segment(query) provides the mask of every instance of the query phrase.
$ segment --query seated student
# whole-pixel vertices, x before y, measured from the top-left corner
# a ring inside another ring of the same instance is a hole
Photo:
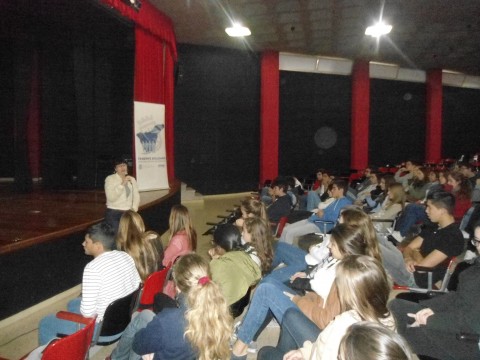
[[[464,175],[459,172],[451,172],[448,176],[448,183],[452,188],[452,192],[455,197],[455,206],[453,214],[454,217],[457,222],[460,222],[467,211],[471,207],[472,203],[471,204],[472,189],[469,181]]]
[[[303,191],[302,186],[298,179],[292,176],[283,177],[287,183],[287,188],[286,192],[290,197],[292,206],[294,207],[298,204],[298,199],[299,191]],[[275,200],[275,196],[272,187],[266,185],[261,191],[260,196],[260,200],[267,206],[271,204]]]
[[[467,162],[461,162],[458,169],[460,173],[461,173],[469,180],[472,189],[476,187],[478,183],[477,179],[480,179],[480,174],[476,171],[476,167],[472,164]],[[472,201],[480,201],[478,200],[473,200],[472,198]]]
[[[383,203],[388,201],[388,190],[391,185],[395,183],[393,175],[389,174],[381,174],[379,184],[380,189],[378,193],[374,192],[365,198],[365,203],[362,208],[368,213],[374,213],[379,211]]]
[[[332,193],[331,191],[334,183],[330,183],[327,187],[326,193],[329,197],[322,197],[323,200],[318,204],[317,208],[310,211],[304,210],[295,210],[290,213],[288,217],[287,223],[294,223],[308,218],[314,213],[318,213],[319,210],[323,210],[336,199],[332,197]]]
[[[164,309],[156,315],[151,310],[144,310],[131,321],[113,352],[111,356],[111,360],[141,360],[143,355],[154,353],[153,359],[181,359],[192,360],[229,359],[229,342],[232,332],[232,319],[225,299],[218,285],[211,280],[208,262],[198,255],[192,253],[183,256],[175,263],[173,273],[177,291],[177,307]]]
[[[322,183],[323,177],[323,169],[317,169],[315,172],[315,179],[312,185],[311,184],[311,188],[307,189],[309,193],[305,193],[299,196],[299,210],[306,210],[307,206],[307,198],[308,194],[312,192],[316,192],[320,197],[326,189],[322,188],[323,185]]]
[[[365,189],[369,186],[371,185],[370,178],[370,176],[372,172],[372,168],[373,167],[369,166],[362,171],[362,177],[356,180],[352,181],[352,185],[355,185],[351,187],[350,187],[348,191],[352,193],[352,195],[356,196],[357,194]]]
[[[397,171],[394,176],[395,181],[402,184],[406,190],[407,186],[408,187],[410,179],[411,180],[412,180],[414,173],[414,171],[418,165],[418,164],[411,160],[407,160],[405,163],[405,166],[400,167]]]
[[[427,197],[427,208],[426,212],[430,220],[439,226],[433,231],[430,229],[425,229],[408,245],[404,248],[403,253],[396,248],[392,247],[382,249],[382,255],[385,267],[396,283],[400,285],[419,287],[427,287],[427,274],[415,272],[415,265],[433,267],[441,263],[449,257],[459,255],[463,250],[465,245],[462,234],[454,220],[453,211],[455,203],[455,199],[453,195],[447,192],[441,190],[430,193]],[[444,270],[440,269],[433,273],[433,281],[434,283],[442,278],[444,274]]]
[[[235,221],[235,225],[242,228],[244,223],[245,219],[252,217],[257,217],[261,218],[265,220],[265,222],[269,223],[269,221],[266,209],[265,204],[258,200],[252,198],[248,198],[241,201],[240,209],[241,213],[241,217]]]
[[[287,193],[288,188],[288,184],[286,179],[282,177],[277,177],[271,184],[274,200],[272,204],[268,206],[267,210],[267,214],[270,222],[277,223],[281,217],[288,215],[292,209],[292,204],[291,197]]]
[[[453,215],[456,222],[460,223],[463,217],[471,206],[470,196],[471,192],[468,182],[463,175],[457,172],[449,173],[445,172],[441,174],[447,176],[445,184],[438,186],[434,186],[428,189],[428,193],[441,189],[453,193],[455,197],[455,206],[453,211]],[[411,203],[406,206],[401,218],[397,224],[397,226],[401,236],[406,236],[414,224],[424,223],[427,219],[424,205],[419,203]]]
[[[285,242],[292,244],[295,238],[309,233],[320,232],[324,232],[324,227],[323,223],[315,223],[316,220],[323,220],[331,222],[333,224],[327,224],[326,228],[327,232],[332,229],[340,214],[341,209],[346,206],[351,204],[351,201],[344,196],[347,189],[347,183],[343,180],[339,179],[333,181],[332,196],[335,200],[329,206],[306,219],[286,226],[283,231],[279,241]]]
[[[185,206],[178,204],[173,206],[172,206],[169,219],[169,228],[170,238],[164,256],[163,265],[167,266],[176,260],[176,258],[196,250],[197,242],[197,235],[193,225],[193,223],[188,210]]]
[[[178,257],[189,253],[196,250],[197,244],[197,235],[191,218],[188,209],[184,206],[180,204],[172,206],[169,219],[169,228],[170,238],[164,255],[163,264],[165,266],[172,265]],[[164,293],[173,298],[175,294],[174,284],[170,279],[165,287]]]
[[[271,360],[284,359],[298,360],[307,359],[337,360],[340,342],[350,325],[364,320],[375,322],[392,330],[395,330],[395,323],[387,308],[387,304],[390,288],[387,276],[380,262],[368,256],[351,255],[342,260],[337,267],[337,274],[335,281],[341,306],[342,313],[336,317],[320,334],[316,341],[305,341],[301,348],[294,350],[288,351],[288,344],[284,344],[284,338],[280,337],[277,347],[263,347],[258,354],[258,359],[267,359]]]
[[[387,197],[385,201],[377,212],[370,214],[371,219],[395,219],[399,212],[404,210],[405,205],[406,195],[402,185],[398,183],[393,183],[389,188],[387,193]],[[385,229],[391,225],[390,223],[377,223],[375,228],[381,232],[387,230]]]
[[[443,189],[442,183],[441,185],[440,183],[439,176],[439,172],[431,169],[427,171],[428,175],[428,186],[426,194],[428,195],[428,193],[434,191]]]
[[[369,178],[369,185],[364,188],[363,190],[359,191],[355,197],[355,204],[358,205],[362,205],[367,197],[370,196],[371,192],[376,191],[379,187],[379,176],[375,173],[370,173]]]
[[[339,347],[338,360],[413,360],[413,354],[405,339],[395,332],[375,322],[363,321],[351,325],[342,339]]]
[[[162,268],[163,252],[163,248],[158,234],[150,231],[148,237],[145,232],[145,227],[142,219],[140,215],[132,210],[127,210],[120,219],[119,228],[116,239],[117,249],[124,251],[132,257],[139,273],[142,283],[152,273]]]
[[[419,202],[424,200],[427,191],[429,187],[427,171],[424,167],[417,166],[413,171],[413,177],[411,182],[406,189],[407,195],[407,201],[414,203]]]
[[[336,273],[336,267],[343,258],[349,255],[359,255],[370,254],[380,258],[379,254],[374,252],[369,246],[369,242],[364,236],[364,229],[360,227],[352,227],[345,224],[340,224],[333,229],[329,246],[332,255],[310,272],[310,277],[305,273],[298,273],[291,277],[291,282],[297,283],[296,278],[305,278],[310,290],[305,296],[296,296],[294,290],[271,276],[267,276],[256,289],[248,311],[238,329],[237,335],[238,339],[234,345],[233,350],[234,355],[241,355],[245,353],[249,344],[262,328],[270,310],[280,324],[286,312],[290,308],[300,309],[304,314],[303,319],[296,319],[294,326],[299,329],[303,327],[311,329],[314,338],[334,317],[340,313],[340,308],[334,284]],[[299,340],[302,345],[303,340],[307,340],[308,336]],[[300,333],[305,334],[305,330]]]
[[[269,224],[262,219],[257,217],[245,219],[242,231],[242,238],[245,243],[243,246],[244,250],[250,255],[260,268],[262,275],[266,274],[272,270],[272,263],[274,255],[273,246],[273,236],[272,236]]]
[[[314,191],[309,191],[307,195],[307,201],[306,210],[311,211],[316,208],[317,208],[319,203],[324,200],[328,197],[326,193],[328,185],[333,181],[334,177],[330,173],[323,169],[322,176],[322,185]],[[317,175],[318,177],[318,172]]]
[[[415,354],[423,355],[442,360],[467,360],[480,359],[480,352],[478,344],[478,340],[473,342],[458,340],[457,335],[463,332],[480,334],[480,258],[477,257],[473,265],[460,273],[457,290],[418,303],[400,299],[394,299],[389,303],[389,307],[396,320],[398,332],[407,340]],[[480,223],[476,223],[475,227],[474,236],[471,241],[479,253],[480,249]]]
[[[220,287],[224,295],[234,317],[239,316],[243,311],[245,306],[248,305],[249,298],[245,299],[243,298],[249,294],[249,288],[260,280],[261,276],[261,271],[259,266],[243,249],[241,243],[241,234],[237,227],[231,224],[226,224],[218,226],[213,235],[213,245],[216,246],[208,251],[212,259],[210,263],[212,278]]]
[[[97,324],[102,321],[107,306],[113,301],[123,297],[137,290],[141,281],[133,259],[130,255],[122,251],[113,250],[115,245],[114,232],[110,225],[104,222],[91,226],[87,231],[83,245],[85,254],[93,256],[93,260],[87,264],[84,270],[82,284],[82,297],[71,301],[68,306],[69,311],[81,314],[86,317],[97,315]],[[39,342],[42,346],[56,337],[57,333],[66,334],[71,334],[77,331],[77,324],[69,321],[59,319],[54,315],[49,315],[41,320],[39,326]]]
[[[330,243],[330,235],[323,238],[321,243],[310,246],[308,253],[296,246],[282,242],[278,242],[274,245],[275,249],[272,267],[274,270],[261,281],[264,282],[272,278],[284,283],[290,280],[292,276],[299,277],[295,273],[305,274],[305,270],[309,266],[313,266],[320,265],[326,262],[330,255],[330,251],[328,247]],[[360,208],[356,206],[347,206],[342,209],[338,222],[344,224],[361,227],[362,231],[362,235],[369,250],[369,255],[381,261],[379,246],[376,232],[370,217]],[[284,265],[279,267],[280,263]]]

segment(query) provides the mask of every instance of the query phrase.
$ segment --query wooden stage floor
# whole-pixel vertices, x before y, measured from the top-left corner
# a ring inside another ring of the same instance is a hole
[[[39,190],[26,194],[13,194],[3,188],[0,192],[0,254],[10,253],[27,247],[61,237],[83,229],[101,220],[104,216],[106,198],[103,190],[68,191],[64,190],[58,191],[43,191]],[[175,183],[170,190],[162,190],[142,192],[140,210],[167,197],[171,191],[178,191],[179,185]]]

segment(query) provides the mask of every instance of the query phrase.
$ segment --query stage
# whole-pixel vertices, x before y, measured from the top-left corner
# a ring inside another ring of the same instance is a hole
[[[81,283],[83,268],[91,258],[83,254],[82,244],[85,230],[91,225],[103,219],[105,208],[105,194],[102,190],[43,191],[39,190],[26,194],[15,194],[2,190],[0,194],[0,269],[0,320]],[[170,184],[170,189],[145,192],[141,192],[141,200],[139,211],[143,218],[147,229],[163,233],[168,229],[168,219],[171,206],[180,203],[180,182],[176,181]]]

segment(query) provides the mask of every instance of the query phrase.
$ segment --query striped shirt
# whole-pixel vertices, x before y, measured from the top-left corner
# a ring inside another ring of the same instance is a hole
[[[105,252],[86,265],[83,275],[82,290],[82,299],[80,309],[82,315],[89,317],[97,314],[97,323],[102,320],[107,307],[111,302],[127,295],[131,293],[137,289],[141,281],[133,260],[130,255],[122,251],[113,250]]]

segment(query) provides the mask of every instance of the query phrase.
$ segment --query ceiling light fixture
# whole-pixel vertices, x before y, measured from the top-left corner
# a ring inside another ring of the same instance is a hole
[[[379,37],[386,34],[390,33],[392,29],[391,25],[384,24],[383,22],[380,22],[372,26],[367,27],[366,32],[365,30],[365,35],[367,35],[378,38]]]
[[[250,29],[241,25],[241,24],[236,23],[231,27],[229,27],[225,29],[225,32],[231,37],[242,37],[251,35],[251,33]]]

